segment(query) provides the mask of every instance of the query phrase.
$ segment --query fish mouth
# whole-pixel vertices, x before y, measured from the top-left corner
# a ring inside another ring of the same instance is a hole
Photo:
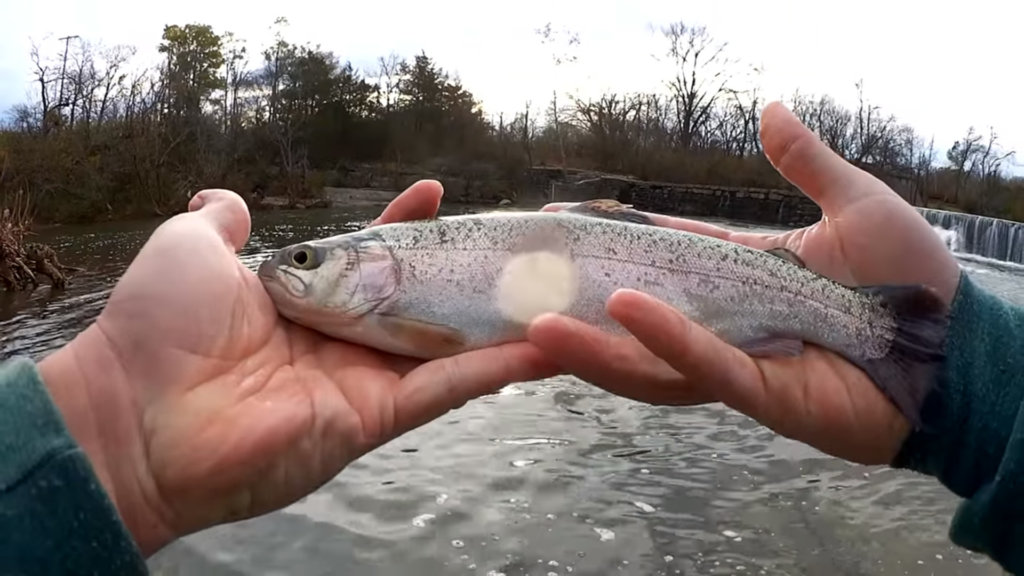
[[[256,271],[257,276],[268,290],[275,288],[282,290],[291,297],[303,298],[308,295],[310,287],[304,279],[286,266],[279,266],[276,258],[271,257],[260,264]],[[286,275],[287,279],[282,277]]]
[[[257,276],[263,280],[277,280],[276,275],[277,267],[272,256],[263,261],[259,266],[257,270]]]

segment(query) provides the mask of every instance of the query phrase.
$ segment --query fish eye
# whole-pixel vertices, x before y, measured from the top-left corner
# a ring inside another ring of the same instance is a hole
[[[291,256],[291,260],[294,267],[302,269],[305,269],[313,266],[314,262],[314,255],[312,251],[309,247],[303,246],[292,251]]]

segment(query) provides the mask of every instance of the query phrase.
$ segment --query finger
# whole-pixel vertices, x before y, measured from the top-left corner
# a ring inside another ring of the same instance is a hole
[[[671,366],[632,338],[612,335],[580,321],[557,314],[545,314],[534,320],[528,328],[527,339],[565,371],[617,395],[660,404],[691,404],[712,401],[706,394],[691,394],[683,377]]]
[[[826,214],[834,213],[847,203],[863,196],[865,189],[853,185],[858,178],[864,178],[864,172],[850,164],[825,144],[779,101],[767,104],[762,113],[760,135],[766,156],[783,177],[796,186],[819,205]]]
[[[212,225],[218,234],[234,252],[238,252],[248,240],[251,230],[250,214],[244,200],[237,194],[229,190],[221,189],[205,189],[194,195],[190,200],[188,206],[188,211],[202,217],[207,222]]]
[[[703,388],[726,404],[756,418],[760,407],[764,405],[764,383],[757,365],[748,355],[724,342],[703,327],[689,320],[671,306],[641,292],[630,290],[618,290],[609,299],[607,307],[609,314],[619,322],[653,353],[664,359],[687,379],[688,384],[697,388]]]
[[[534,380],[549,377],[558,373],[558,368],[547,360],[543,353],[529,343],[519,342],[474,351],[425,363],[412,371],[403,379],[396,391],[395,410],[396,414],[395,433],[400,434],[429,422],[481,395],[492,393],[510,383]]]
[[[420,180],[405,190],[389,203],[380,216],[371,222],[369,226],[405,221],[434,218],[438,211],[443,193],[443,186],[437,180]]]
[[[545,212],[554,212],[563,210],[577,204],[573,202],[556,202],[554,203],[548,203],[541,207],[540,211]]]
[[[649,212],[639,211],[650,218],[655,225],[684,231],[742,244],[758,249],[764,249],[777,246],[778,240],[775,234],[744,233],[736,232],[705,222]],[[573,206],[578,203],[566,202],[545,204],[540,210],[546,212],[557,212]]]
[[[656,225],[698,234],[745,245],[757,249],[765,249],[777,246],[779,242],[777,235],[772,234],[737,232],[705,222],[653,213],[645,213]]]

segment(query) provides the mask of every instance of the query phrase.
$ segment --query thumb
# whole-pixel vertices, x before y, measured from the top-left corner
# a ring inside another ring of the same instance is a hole
[[[205,219],[234,251],[238,252],[248,240],[251,230],[251,223],[248,208],[244,200],[237,194],[229,190],[221,189],[207,189],[199,192],[192,197],[188,205],[189,212]]]
[[[819,205],[826,214],[834,214],[850,201],[867,192],[863,186],[857,187],[857,178],[864,178],[865,173],[846,161],[823,142],[780,102],[771,102],[763,110],[761,119],[760,136],[766,156],[779,173]]]
[[[370,223],[369,227],[396,222],[434,218],[439,208],[443,192],[442,184],[435,180],[419,180],[393,199],[384,210],[381,215]]]

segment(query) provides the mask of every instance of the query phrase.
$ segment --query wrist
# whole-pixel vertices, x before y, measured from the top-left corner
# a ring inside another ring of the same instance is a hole
[[[1002,464],[1015,422],[1024,399],[1024,358],[1006,345],[1017,341],[1024,330],[1024,311],[985,291],[963,273],[952,306],[950,328],[946,345],[947,357],[935,389],[926,400],[922,413],[923,429],[914,431],[907,439],[892,464],[898,468],[906,468],[934,476],[960,497],[969,498],[994,479]]]
[[[148,467],[142,432],[141,415],[136,392],[126,376],[121,362],[100,327],[94,323],[70,342],[38,362],[39,372],[44,385],[61,415],[70,434],[86,455],[95,474],[129,532],[144,555],[149,556],[173,540],[173,533],[167,526]]]

